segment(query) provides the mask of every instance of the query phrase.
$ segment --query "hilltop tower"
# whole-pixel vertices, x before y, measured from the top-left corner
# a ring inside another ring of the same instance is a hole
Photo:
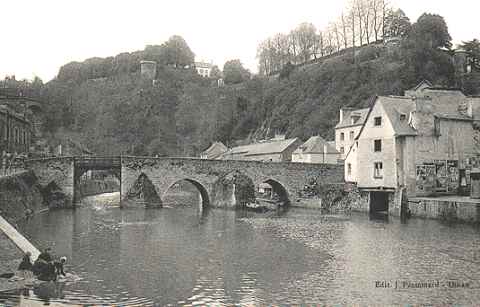
[[[146,61],[144,60],[140,62],[140,64],[141,76],[148,79],[153,80],[156,78],[156,67],[157,63],[154,61]]]

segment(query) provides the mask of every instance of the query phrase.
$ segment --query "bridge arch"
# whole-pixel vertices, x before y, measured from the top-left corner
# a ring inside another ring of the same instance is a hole
[[[261,183],[265,183],[271,186],[274,193],[275,192],[278,196],[280,201],[284,203],[284,205],[289,205],[291,201],[290,197],[290,193],[288,191],[285,184],[284,184],[280,181],[276,179],[269,177],[270,178],[263,179],[259,182]],[[258,183],[257,188],[259,185]]]
[[[177,179],[169,184],[162,194],[162,199],[164,199],[169,190],[176,184],[182,181],[185,181],[191,183],[197,189],[200,194],[202,203],[202,206],[205,207],[210,205],[210,197],[209,193],[207,189],[203,184],[196,180],[191,178],[180,178],[182,179]]]

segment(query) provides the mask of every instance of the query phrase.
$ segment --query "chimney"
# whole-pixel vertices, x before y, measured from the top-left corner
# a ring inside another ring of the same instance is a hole
[[[325,163],[327,156],[328,151],[328,147],[327,144],[324,144],[323,157],[323,163]]]
[[[341,107],[340,109],[340,113],[339,111],[340,115],[339,120],[340,124],[343,120],[344,115],[344,111]]]

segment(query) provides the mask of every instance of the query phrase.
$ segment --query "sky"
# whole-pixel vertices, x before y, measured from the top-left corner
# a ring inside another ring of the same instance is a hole
[[[244,65],[253,72],[257,71],[256,49],[261,41],[279,32],[287,33],[302,22],[310,22],[320,29],[324,28],[338,17],[348,4],[348,0],[243,0],[239,1],[221,0],[104,0],[0,0],[0,20],[2,24],[0,43],[0,80],[6,75],[15,75],[17,79],[40,77],[45,82],[55,77],[62,65],[72,61],[82,61],[88,58],[113,56],[119,53],[140,50],[150,44],[161,44],[174,34],[182,36],[196,55],[196,60],[210,61],[222,68],[225,61],[232,59],[240,59]],[[435,13],[445,18],[454,43],[480,37],[480,21],[478,17],[480,1],[476,0],[391,0],[391,6],[402,9],[413,22],[424,12]]]

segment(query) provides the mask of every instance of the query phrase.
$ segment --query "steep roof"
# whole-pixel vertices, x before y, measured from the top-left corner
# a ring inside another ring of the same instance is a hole
[[[312,136],[304,143],[295,150],[294,153],[324,153],[325,145],[327,149],[327,153],[333,153],[338,154],[338,152],[335,148],[335,146],[333,146],[323,139],[322,137],[318,136]]]
[[[339,128],[361,125],[365,122],[369,109],[370,108],[366,108],[362,109],[343,109],[343,117],[342,121],[338,123],[335,127],[336,129]],[[351,118],[352,116],[357,116],[360,118],[353,124],[352,125]]]
[[[411,89],[409,90],[414,91],[416,91],[422,88],[431,87],[434,85],[428,80],[422,80],[421,82]]]
[[[286,149],[299,140],[298,138],[293,138],[291,139],[277,140],[273,141],[269,141],[258,143],[240,146],[234,147],[229,150],[222,155],[225,157],[231,155],[237,155],[242,154],[246,156],[256,155],[278,153],[283,153]]]
[[[388,117],[397,136],[404,135],[416,135],[417,133],[413,127],[409,125],[409,117],[411,112],[415,111],[416,107],[416,104],[414,100],[410,98],[394,96],[380,96],[376,99],[383,106],[384,110]]]
[[[210,147],[201,153],[202,156],[206,156],[210,159],[215,159],[220,156],[228,150],[228,148],[221,142],[215,142],[211,144]]]
[[[226,151],[229,149],[221,142],[213,142],[206,150],[201,153],[204,154],[208,154],[214,152],[216,150],[221,150]]]

